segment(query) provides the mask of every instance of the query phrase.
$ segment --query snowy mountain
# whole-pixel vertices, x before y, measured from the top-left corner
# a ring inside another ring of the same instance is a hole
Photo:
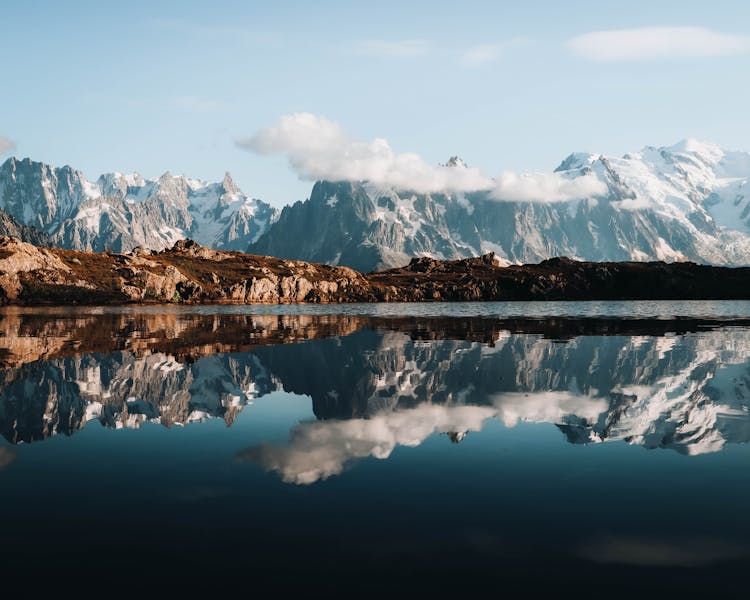
[[[42,231],[32,226],[21,225],[16,219],[0,209],[0,235],[15,237],[23,241],[39,246],[48,246],[52,245],[51,239]]]
[[[368,455],[387,456],[396,444],[417,445],[434,432],[443,432],[456,442],[472,431],[478,431],[488,419],[499,419],[507,428],[523,422],[556,424],[570,443],[624,442],[652,449],[663,448],[689,455],[717,452],[728,444],[750,442],[750,332],[737,326],[688,334],[582,336],[567,340],[496,330],[491,344],[461,339],[440,339],[441,329],[435,325],[436,340],[416,340],[406,332],[363,328],[348,334],[325,337],[335,330],[351,330],[350,317],[342,317],[339,326],[319,332],[324,337],[293,343],[279,343],[273,332],[290,326],[274,324],[278,317],[252,317],[255,334],[274,343],[256,346],[249,352],[227,345],[228,352],[215,353],[216,344],[237,338],[238,320],[214,318],[208,347],[201,336],[176,353],[152,351],[154,338],[132,336],[133,328],[122,327],[119,342],[128,340],[128,350],[67,355],[65,341],[80,334],[87,318],[75,317],[67,334],[54,325],[28,319],[22,329],[8,328],[2,345],[22,360],[0,370],[0,434],[12,443],[37,441],[57,434],[72,435],[94,420],[112,428],[136,428],[149,421],[169,426],[222,417],[230,425],[247,404],[278,390],[309,397],[317,420],[298,424],[292,432],[290,445],[255,450],[246,457],[286,473],[289,480],[299,481],[286,469],[304,467],[304,473],[343,465],[346,461]],[[189,321],[173,318],[162,321],[174,337],[199,335]]]
[[[654,336],[580,336],[567,341],[499,331],[493,345],[461,340],[436,340],[417,342],[401,332],[359,332],[334,340],[316,340],[314,344],[259,348],[255,354],[287,391],[311,396],[314,414],[324,423],[341,419],[368,420],[385,413],[395,413],[427,405],[474,407],[483,418],[494,417],[510,428],[521,422],[556,423],[570,443],[589,443],[620,440],[650,448],[667,448],[690,455],[719,451],[725,444],[749,441],[750,334],[743,328],[730,328],[697,334]],[[304,377],[304,366],[341,363],[345,368],[311,379]],[[461,432],[458,422],[443,432]]]
[[[588,336],[566,341],[501,332],[493,346],[458,340],[415,342],[404,334],[359,332],[341,339],[340,344],[330,340],[315,341],[314,347],[303,344],[258,349],[260,359],[289,392],[310,395],[317,420],[297,423],[290,432],[289,442],[253,445],[238,456],[279,474],[286,483],[307,484],[339,474],[352,462],[367,457],[387,459],[397,446],[415,447],[438,432],[457,443],[495,418],[510,428],[521,422],[556,424],[568,443],[583,444],[619,441],[652,449],[667,449],[691,456],[721,451],[726,445],[750,442],[748,332],[741,328],[730,328],[704,334],[657,336]],[[309,360],[325,364],[341,364],[348,368],[330,370],[317,379],[303,378],[301,366]],[[273,354],[297,354],[296,360],[263,360]]]
[[[276,215],[276,210],[266,203],[243,194],[227,173],[222,183],[210,183],[166,173],[156,180],[147,180],[136,174],[109,173],[101,176],[95,181],[88,181],[82,173],[69,167],[56,168],[26,159],[10,158],[0,166],[0,208],[22,225],[35,228],[48,236],[53,244],[66,248],[99,251],[108,250],[123,252],[141,246],[159,250],[173,245],[177,240],[190,237],[204,245],[234,250],[244,250],[264,232]]]
[[[276,390],[276,384],[270,381],[260,365],[248,354],[237,355],[219,354],[203,357],[190,364],[180,363],[172,356],[160,353],[138,358],[128,352],[116,352],[108,355],[87,355],[51,361],[41,361],[25,365],[18,370],[6,370],[0,373],[0,434],[15,443],[39,440],[55,435],[72,435],[94,419],[112,429],[137,428],[147,422],[156,422],[168,427],[205,421],[210,418],[223,418],[229,426],[240,411],[256,397]],[[29,393],[22,385],[33,385],[34,393]],[[11,381],[11,373],[21,377],[18,381]]]
[[[244,195],[227,174],[222,183],[209,183],[167,173],[152,181],[135,174],[109,173],[89,182],[81,172],[68,167],[56,168],[26,159],[9,158],[0,168],[0,208],[25,229],[26,236],[36,228],[55,245],[71,249],[127,251],[139,245],[154,249],[169,247],[180,238],[191,237],[203,245],[351,267],[364,271],[403,265],[416,255],[450,259],[482,255],[491,251],[502,261],[525,263],[561,255],[586,260],[683,260],[722,265],[750,265],[750,199],[746,193],[750,171],[750,154],[726,151],[710,143],[686,140],[670,147],[648,148],[619,158],[574,152],[552,173],[536,175],[536,182],[571,183],[571,189],[584,176],[602,192],[582,198],[570,193],[556,199],[539,200],[532,192],[524,201],[503,199],[498,189],[469,193],[426,194],[375,186],[366,182],[316,182],[308,200],[285,207],[281,214],[264,202]],[[443,165],[456,170],[469,168],[456,156]]]
[[[557,201],[504,201],[493,191],[458,194],[420,194],[402,190],[378,188],[365,182],[316,182],[309,199],[284,208],[277,221],[249,247],[252,252],[290,258],[344,265],[367,271],[406,264],[412,255],[449,259],[480,255],[490,251],[510,262],[536,262],[556,255],[587,260],[684,260],[723,265],[750,265],[750,197],[745,193],[750,172],[750,154],[725,151],[710,143],[687,140],[670,147],[650,148],[618,158],[595,154],[570,154],[549,177],[573,181],[582,176],[594,176],[606,192],[595,196]],[[454,156],[445,165],[460,169],[467,166]]]

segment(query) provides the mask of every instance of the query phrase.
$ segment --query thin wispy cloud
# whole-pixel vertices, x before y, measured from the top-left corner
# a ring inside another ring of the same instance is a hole
[[[404,40],[366,40],[359,43],[355,48],[355,52],[373,57],[384,58],[392,58],[413,57],[426,55],[432,50],[432,46],[429,41],[422,39],[408,39]]]
[[[202,98],[194,96],[180,96],[173,99],[173,107],[188,112],[210,112],[219,110],[225,106],[225,103],[219,100]]]
[[[0,135],[0,155],[11,151],[15,148],[15,144],[9,139],[5,137]]]
[[[581,557],[595,562],[645,566],[674,566],[695,568],[746,557],[748,553],[748,548],[727,540],[697,537],[693,538],[661,539],[653,537],[619,536],[604,536],[590,541],[581,547],[578,552]]]
[[[722,56],[750,52],[750,36],[740,35],[721,32],[702,27],[645,27],[639,28],[590,32],[568,40],[567,45],[575,54],[585,59],[599,62],[626,61],[670,60]]]
[[[464,50],[459,57],[459,63],[463,66],[469,68],[479,68],[496,62],[506,56],[509,50],[515,47],[528,44],[530,40],[519,38],[498,42],[475,45]]]
[[[462,65],[470,68],[483,66],[483,65],[494,62],[500,58],[503,48],[503,44],[485,44],[472,47],[465,51],[461,57],[460,61]]]
[[[366,142],[351,139],[338,124],[323,117],[308,113],[295,113],[281,118],[275,125],[262,129],[251,137],[237,140],[238,147],[263,155],[283,155],[288,158],[290,166],[302,180],[365,181],[380,186],[413,191],[418,193],[489,192],[490,198],[502,201],[515,201],[562,202],[578,198],[586,198],[607,193],[606,185],[592,175],[574,176],[558,173],[503,173],[496,178],[489,177],[475,167],[436,165],[430,164],[417,154],[409,152],[401,153],[395,152],[386,139],[378,138]]]

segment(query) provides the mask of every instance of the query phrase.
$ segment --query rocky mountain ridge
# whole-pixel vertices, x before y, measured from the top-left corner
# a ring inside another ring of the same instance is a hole
[[[279,210],[242,192],[227,173],[222,182],[210,183],[168,173],[150,181],[137,174],[109,173],[91,181],[72,167],[57,168],[27,159],[10,158],[0,165],[0,209],[28,230],[20,236],[27,241],[76,250],[128,252],[138,246],[158,251],[170,247],[179,239],[191,238],[206,246],[354,268],[363,273],[406,265],[413,256],[447,260],[474,257],[493,252],[499,260],[514,264],[538,262],[561,255],[584,261],[691,261],[716,265],[750,265],[750,198],[746,192],[750,173],[750,154],[725,150],[711,143],[688,139],[671,146],[646,148],[620,157],[588,153],[572,153],[551,173],[510,175],[517,191],[504,197],[502,188],[474,193],[422,193],[373,185],[365,181],[317,181],[308,199]],[[469,168],[456,156],[443,165],[452,169]],[[46,239],[32,239],[30,227],[39,231]],[[596,186],[576,186],[583,178]]]
[[[344,264],[364,272],[405,265],[412,257],[426,256],[446,261],[494,252],[498,259],[515,264],[536,262],[562,255],[585,261],[689,261],[719,265],[750,265],[750,197],[746,192],[750,171],[750,154],[723,150],[711,143],[685,140],[671,147],[651,147],[620,157],[586,153],[572,153],[551,173],[516,177],[517,185],[530,187],[524,200],[502,199],[502,191],[427,194],[375,186],[362,182],[316,182],[309,199],[284,208],[276,221],[249,247],[250,252],[332,264]],[[583,176],[596,183],[602,193],[554,196],[554,189],[579,182]],[[451,159],[452,168],[466,168],[461,160]],[[543,200],[544,191],[553,196]]]
[[[12,238],[0,237],[0,304],[93,304],[166,302],[179,303],[228,303],[331,302],[366,300],[372,297],[370,285],[362,275],[345,267],[336,267],[209,249],[189,240],[179,240],[169,251],[153,252],[139,248],[128,254],[87,252],[39,248]]]
[[[244,250],[264,232],[278,212],[265,202],[244,195],[227,172],[222,182],[210,183],[167,172],[157,179],[145,179],[138,174],[107,173],[90,182],[83,173],[68,166],[57,168],[27,158],[22,160],[12,157],[0,165],[0,209],[24,226],[36,229],[54,245],[63,248],[81,250],[127,252],[138,246],[159,250],[170,247],[178,240],[191,237],[210,247]]]
[[[750,267],[715,267],[686,262],[671,263],[659,262],[588,263],[564,258],[549,259],[537,264],[503,266],[492,253],[476,258],[442,261],[424,257],[413,259],[408,266],[364,275],[350,268],[209,249],[189,240],[180,240],[170,249],[157,252],[136,248],[132,253],[94,253],[37,247],[13,238],[0,236],[0,304],[44,305],[152,303],[209,304],[390,302],[524,300],[565,300],[750,299]]]
[[[5,236],[14,237],[37,246],[44,247],[48,247],[53,245],[51,238],[42,231],[33,226],[23,225],[6,212],[0,210],[0,236]]]

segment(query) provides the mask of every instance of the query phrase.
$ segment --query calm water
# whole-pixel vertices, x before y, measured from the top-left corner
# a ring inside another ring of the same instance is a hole
[[[86,582],[114,586],[206,586],[215,592],[233,583],[256,591],[269,584],[313,596],[464,594],[490,589],[512,597],[539,589],[555,594],[746,597],[744,576],[750,561],[750,302],[632,303],[595,302],[194,308],[6,309],[0,313],[0,507],[4,516],[0,573],[29,582]]]

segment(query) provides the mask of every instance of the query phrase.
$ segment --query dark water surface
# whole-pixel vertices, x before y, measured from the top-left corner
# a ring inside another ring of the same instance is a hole
[[[289,589],[308,596],[439,596],[485,592],[514,597],[540,590],[558,596],[747,597],[750,535],[750,303],[597,303],[504,303],[321,307],[5,309],[0,313],[0,508],[3,515],[0,569],[5,581],[57,587],[96,582],[97,589],[205,587],[215,592],[237,585],[249,595],[272,588],[277,595]]]

